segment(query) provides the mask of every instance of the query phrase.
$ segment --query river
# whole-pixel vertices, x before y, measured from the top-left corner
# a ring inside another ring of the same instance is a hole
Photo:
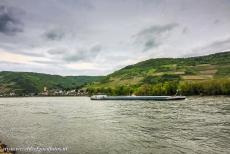
[[[226,154],[230,152],[230,97],[189,97],[185,100],[175,101],[98,101],[92,101],[87,97],[26,97],[24,98],[0,98],[0,139],[12,147],[18,147],[22,148],[33,147],[46,148],[50,147],[65,148],[65,151],[59,153],[71,154],[86,153],[90,154],[123,153],[131,153],[140,154],[157,153],[161,154],[176,153],[205,153],[210,154],[215,153]],[[25,151],[17,153],[39,153],[30,151],[28,152]],[[53,151],[49,153],[58,153]],[[47,152],[38,152],[41,153],[47,153]]]

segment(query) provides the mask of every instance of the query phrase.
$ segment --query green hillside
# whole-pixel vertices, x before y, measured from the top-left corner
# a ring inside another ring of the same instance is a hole
[[[100,76],[65,76],[53,75],[37,73],[25,72],[14,72],[2,71],[4,72],[0,72],[0,94],[8,93],[10,92],[23,93],[27,94],[28,93],[37,93],[42,91],[45,85],[48,89],[66,89],[77,88],[91,82],[98,81],[103,78]]]
[[[37,73],[23,72],[10,72],[6,71],[0,72],[0,94],[4,94],[12,92],[16,92],[18,94],[38,93],[42,91],[44,87],[51,89],[75,89],[83,86],[87,88],[90,94],[94,94],[103,93],[111,95],[129,95],[133,94],[138,95],[172,95],[178,92],[184,95],[198,95],[202,94],[207,95],[217,95],[219,94],[230,95],[230,52],[224,52],[205,56],[185,58],[164,58],[152,59],[128,66],[104,77],[100,76],[62,76]]]
[[[177,90],[181,90],[183,94],[230,94],[229,89],[230,91],[230,52],[223,52],[210,55],[197,57],[183,58],[165,58],[151,59],[132,65],[128,66],[109,75],[100,82],[92,84],[88,86],[90,93],[105,93],[115,95],[125,95],[129,94],[146,95],[158,95],[175,94]],[[218,86],[216,87],[208,87],[208,85]],[[218,92],[218,88],[222,88]],[[211,88],[215,90],[209,89]]]

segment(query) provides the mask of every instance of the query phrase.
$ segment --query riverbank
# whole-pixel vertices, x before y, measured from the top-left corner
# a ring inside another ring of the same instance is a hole
[[[60,95],[54,96],[50,95],[46,96],[37,95],[35,96],[0,96],[0,98],[22,98],[26,97],[24,98],[29,97],[88,97],[89,95],[76,96],[72,96],[68,95],[69,96],[65,95]]]
[[[94,95],[90,95],[74,96],[69,96],[63,95],[61,96],[0,96],[0,98],[38,98],[45,97],[43,98],[48,97],[90,97]],[[196,94],[198,95],[184,95],[182,96],[190,97],[228,97],[230,96],[229,94],[223,95],[224,94],[214,95],[205,95],[199,94],[201,95]],[[138,96],[166,96],[164,95],[135,95]],[[130,95],[109,95],[112,96],[132,96]],[[169,96],[180,96],[182,95],[166,95]],[[95,95],[97,95],[96,93]]]
[[[16,154],[16,152],[14,151],[12,152],[6,151],[7,145],[6,145],[0,141],[0,154]]]

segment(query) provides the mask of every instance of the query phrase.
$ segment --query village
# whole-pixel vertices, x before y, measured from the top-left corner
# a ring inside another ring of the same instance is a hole
[[[7,93],[0,93],[0,97],[16,97],[21,96],[25,97],[42,96],[86,96],[88,95],[87,88],[75,89],[70,89],[66,90],[60,89],[49,89],[46,87],[44,87],[42,92],[36,93],[32,92],[28,93],[20,93],[20,94],[15,91],[14,91]]]

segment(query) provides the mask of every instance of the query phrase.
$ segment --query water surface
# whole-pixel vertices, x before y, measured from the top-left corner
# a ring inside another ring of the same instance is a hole
[[[13,147],[68,147],[66,154],[89,153],[138,153],[179,153],[230,153],[230,97],[190,97],[186,100],[178,101],[167,101],[169,102],[159,101],[90,101],[88,97],[29,97],[27,98],[0,98],[0,140],[4,140],[5,142]]]

